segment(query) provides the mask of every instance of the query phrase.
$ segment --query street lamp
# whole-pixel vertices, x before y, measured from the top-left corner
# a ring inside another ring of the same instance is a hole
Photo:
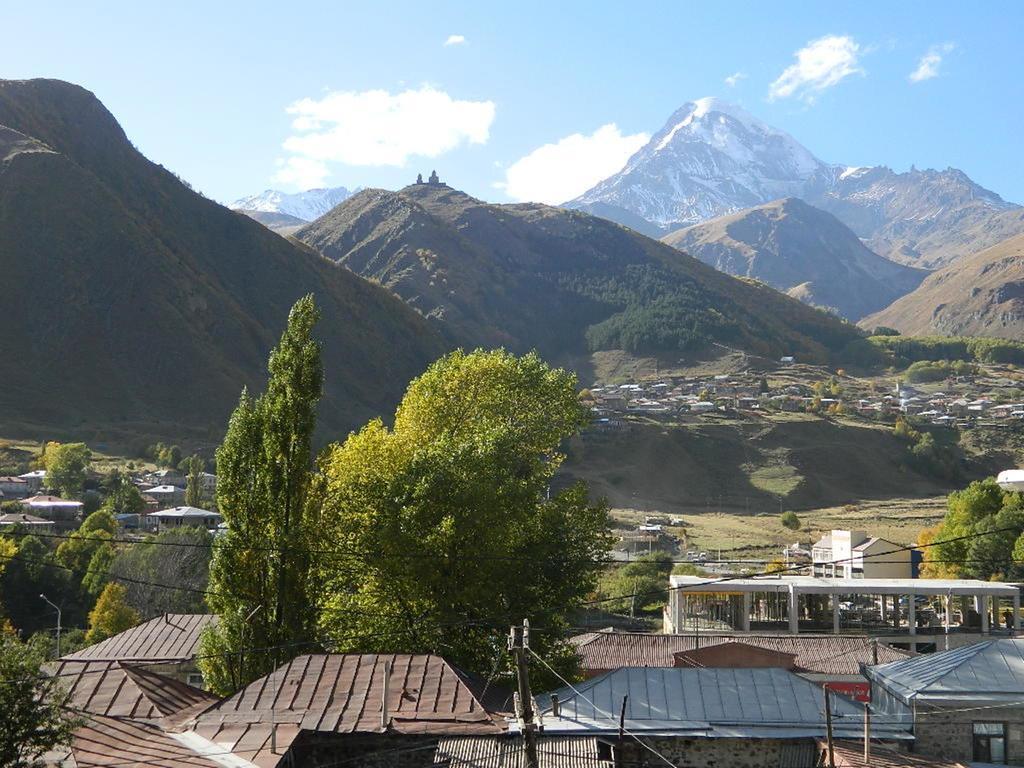
[[[56,610],[57,614],[56,639],[56,655],[58,659],[61,657],[61,608],[48,599],[42,592],[39,596],[52,607]]]

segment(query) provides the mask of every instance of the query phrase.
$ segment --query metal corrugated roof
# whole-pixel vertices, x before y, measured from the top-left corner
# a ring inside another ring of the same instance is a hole
[[[456,737],[440,739],[433,763],[434,768],[527,768],[524,742],[522,736],[502,736],[498,737]],[[599,739],[595,737],[548,737],[541,734],[538,738],[538,761],[541,768],[599,768],[613,765],[611,761],[601,760],[598,746]]]
[[[563,688],[539,698],[545,732],[553,734],[599,733],[618,734],[620,709],[626,699],[625,724],[628,731],[641,735],[663,734],[702,737],[792,738],[825,735],[824,696],[822,687],[782,669],[622,668],[581,683],[574,688]],[[833,728],[836,733],[855,737],[863,732],[863,707],[838,695],[832,696]],[[886,724],[872,724],[877,738],[910,738],[908,733]],[[552,716],[551,698],[558,695],[560,716]]]
[[[201,756],[155,726],[118,718],[90,716],[83,725],[74,732],[70,750],[76,766],[80,768],[109,768],[143,765],[149,768],[176,768],[180,766],[189,766],[193,768],[223,768],[223,764]]]
[[[887,663],[906,658],[909,654],[881,643],[874,648],[870,639],[860,636],[824,635],[819,636],[805,635],[667,635],[600,631],[571,638],[579,655],[583,669],[604,671],[622,667],[675,667],[674,654],[726,643],[743,643],[795,656],[795,671],[827,675],[855,675],[860,673],[860,665],[877,663]]]
[[[62,657],[63,660],[190,661],[196,656],[201,632],[210,624],[216,621],[217,616],[209,614],[164,614],[111,637],[98,643]]]
[[[495,734],[502,730],[477,696],[468,677],[439,656],[423,654],[316,654],[299,656],[269,675],[259,679],[202,715],[197,722],[201,727],[224,723],[267,723],[272,717],[276,722],[297,724],[302,730],[339,733],[380,733],[386,730],[404,733]],[[381,723],[386,675],[388,668],[387,723]]]
[[[215,704],[218,700],[216,696],[165,676],[120,662],[100,661],[65,661],[47,665],[46,672],[58,677],[70,695],[70,705],[76,709],[93,715],[123,718],[149,722],[184,718]]]
[[[908,703],[912,700],[952,700],[991,701],[1018,700],[1024,696],[1024,638],[989,640],[946,651],[919,656],[867,669],[868,677]]]

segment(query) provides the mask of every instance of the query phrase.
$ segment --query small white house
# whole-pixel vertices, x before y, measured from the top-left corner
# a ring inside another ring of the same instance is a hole
[[[145,494],[155,499],[162,507],[172,506],[180,504],[184,501],[185,493],[182,488],[172,485],[161,485],[146,490]]]
[[[146,516],[149,522],[156,521],[158,531],[181,527],[198,527],[210,530],[215,529],[221,523],[222,517],[219,513],[190,506],[180,506],[152,513]]]
[[[812,546],[812,574],[817,577],[850,579],[863,578],[879,578],[910,579],[916,576],[912,551],[898,544],[876,537],[869,537],[865,531],[834,529]]]
[[[23,500],[21,504],[29,513],[53,521],[66,521],[75,520],[80,516],[83,504],[77,501],[63,499],[54,496],[38,495]]]

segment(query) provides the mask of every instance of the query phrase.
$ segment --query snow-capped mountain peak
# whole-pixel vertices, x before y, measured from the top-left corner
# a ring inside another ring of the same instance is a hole
[[[686,103],[676,111],[647,144],[631,157],[622,171],[606,180],[569,204],[574,207],[589,208],[598,204],[626,209],[665,229],[690,224],[776,199],[794,195],[824,164],[786,133],[765,124],[737,105],[711,97]]]
[[[283,213],[307,221],[315,220],[359,190],[349,190],[344,187],[310,189],[296,193],[287,193],[269,189],[259,194],[242,198],[232,203],[230,207],[236,210],[256,211],[270,213]]]

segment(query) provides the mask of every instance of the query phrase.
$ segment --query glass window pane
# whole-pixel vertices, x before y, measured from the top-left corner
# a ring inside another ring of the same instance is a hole
[[[989,735],[1002,736],[1004,733],[1004,723],[976,722],[973,725],[974,730],[972,731],[977,735]]]

